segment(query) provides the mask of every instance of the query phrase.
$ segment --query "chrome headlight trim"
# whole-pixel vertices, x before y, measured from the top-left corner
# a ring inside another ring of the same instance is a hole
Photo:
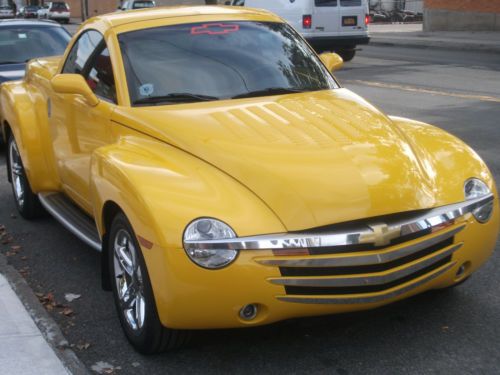
[[[397,222],[379,223],[357,226],[348,231],[340,230],[323,233],[283,233],[234,238],[219,240],[184,240],[184,246],[187,251],[193,249],[261,250],[278,249],[298,249],[365,244],[380,246],[388,245],[391,240],[404,236],[447,225],[453,224],[454,220],[488,204],[493,204],[494,197],[491,193],[485,196],[454,204],[431,209],[415,218]]]
[[[220,269],[229,265],[237,258],[238,251],[234,249],[228,249],[223,247],[219,248],[215,246],[207,247],[201,246],[191,247],[185,245],[191,241],[202,243],[208,241],[221,241],[235,239],[236,235],[233,229],[225,223],[219,220],[212,218],[198,218],[189,223],[184,231],[183,238],[184,248],[189,258],[197,265],[204,268],[212,270],[216,269]]]
[[[480,198],[491,195],[491,191],[489,187],[481,180],[477,178],[471,178],[466,180],[464,184],[464,191],[465,199],[468,201]],[[493,211],[493,201],[490,201],[479,207],[471,211],[476,220],[480,223],[487,223],[491,219]]]

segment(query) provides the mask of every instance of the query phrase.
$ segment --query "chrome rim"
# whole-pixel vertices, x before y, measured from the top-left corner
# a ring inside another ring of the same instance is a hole
[[[20,207],[23,207],[25,200],[25,186],[23,180],[23,168],[21,160],[17,146],[14,140],[10,144],[9,151],[10,169],[14,195],[17,202]]]
[[[146,306],[144,295],[143,281],[141,268],[139,264],[137,250],[129,233],[125,229],[120,229],[117,233],[114,240],[114,272],[118,298],[122,314],[130,328],[135,331],[140,331],[144,325]]]

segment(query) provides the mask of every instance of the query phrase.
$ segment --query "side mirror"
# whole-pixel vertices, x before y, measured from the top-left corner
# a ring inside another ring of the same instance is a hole
[[[320,58],[327,68],[328,70],[332,72],[338,70],[342,67],[344,62],[343,61],[342,57],[335,53],[321,53]]]
[[[83,96],[89,105],[93,107],[99,103],[99,100],[90,88],[81,75],[77,74],[58,74],[52,78],[51,83],[53,89],[56,93],[63,94],[70,94],[79,95]]]

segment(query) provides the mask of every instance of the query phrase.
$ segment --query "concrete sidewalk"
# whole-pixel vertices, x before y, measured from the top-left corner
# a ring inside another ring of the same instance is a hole
[[[450,31],[430,32],[422,32],[422,24],[393,24],[381,25],[373,24],[369,26],[371,37],[370,44],[375,45],[395,46],[402,47],[422,48],[445,49],[474,51],[496,53],[500,53],[500,32],[454,32]]]
[[[56,375],[61,374],[67,375],[69,373],[44,338],[13,290],[5,277],[0,274],[0,348],[0,367],[5,374],[52,374]]]
[[[59,328],[38,300],[26,282],[17,271],[7,264],[5,257],[0,254],[0,374],[32,375],[85,375],[89,373],[69,347]]]

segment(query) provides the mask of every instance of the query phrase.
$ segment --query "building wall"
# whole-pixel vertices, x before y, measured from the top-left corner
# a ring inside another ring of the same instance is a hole
[[[500,0],[424,0],[424,30],[429,31],[449,30],[466,31],[500,31]]]
[[[116,11],[121,2],[120,0],[87,0],[88,4],[89,17]],[[156,0],[156,4],[159,6],[178,5],[204,5],[206,0]],[[77,18],[81,19],[82,11],[82,0],[65,0],[70,7],[72,18]],[[32,0],[29,2],[36,2],[42,4],[42,0]],[[26,3],[29,1],[23,0],[17,0],[18,3]]]

